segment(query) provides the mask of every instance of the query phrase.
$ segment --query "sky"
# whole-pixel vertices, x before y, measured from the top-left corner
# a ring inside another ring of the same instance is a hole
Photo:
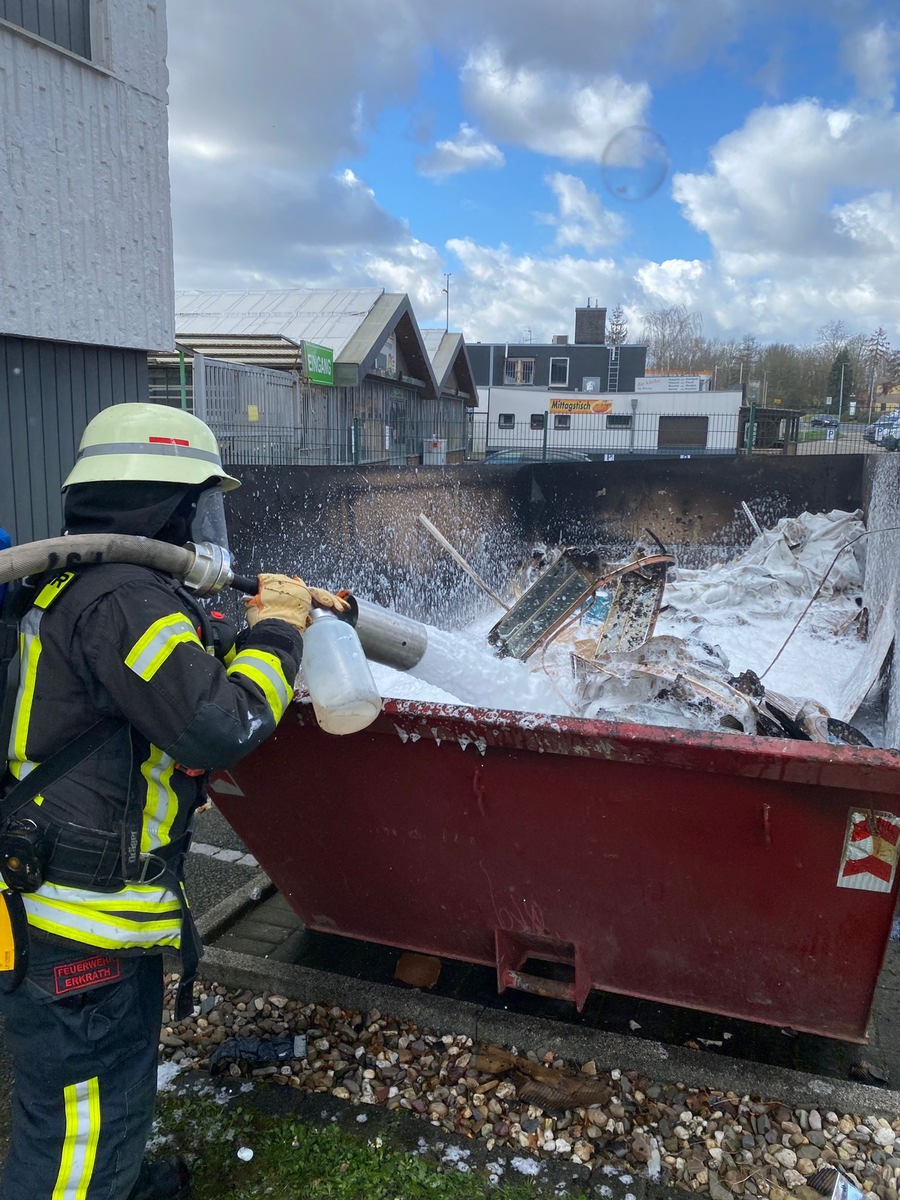
[[[180,288],[377,287],[409,294],[420,326],[445,326],[449,283],[449,323],[470,341],[549,341],[553,334],[573,333],[574,308],[588,303],[624,309],[631,341],[639,341],[644,313],[679,304],[702,315],[706,335],[810,343],[821,326],[842,319],[853,334],[884,327],[894,347],[900,346],[900,4],[892,0],[389,0],[169,0],[170,145],[176,284]]]

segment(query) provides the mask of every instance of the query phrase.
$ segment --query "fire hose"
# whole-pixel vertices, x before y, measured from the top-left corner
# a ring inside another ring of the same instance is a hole
[[[199,597],[211,596],[227,587],[252,596],[258,591],[257,577],[234,573],[229,552],[211,542],[181,547],[147,538],[117,534],[88,534],[61,537],[23,544],[0,551],[0,584],[51,571],[62,571],[108,563],[124,563],[151,568],[180,580]],[[365,654],[372,661],[403,671],[410,670],[420,662],[428,646],[428,634],[425,625],[371,602],[355,598],[359,609],[356,629]]]

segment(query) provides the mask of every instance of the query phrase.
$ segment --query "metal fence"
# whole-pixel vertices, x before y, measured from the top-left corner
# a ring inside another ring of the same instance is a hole
[[[610,461],[621,458],[690,458],[710,455],[886,453],[900,448],[900,414],[883,413],[874,424],[838,420],[829,414],[801,415],[798,411],[751,407],[715,412],[668,412],[532,413],[527,421],[503,414],[467,410],[462,401],[448,397],[423,400],[420,389],[391,380],[368,377],[357,387],[323,387],[288,372],[223,361],[196,354],[186,370],[183,391],[178,368],[151,366],[151,397],[163,403],[186,402],[216,433],[226,462],[235,465],[435,465],[465,461],[522,462]]]
[[[876,425],[852,422],[822,424],[794,412],[780,416],[769,410],[761,415],[745,407],[739,411],[712,413],[641,413],[585,417],[536,412],[529,421],[513,421],[485,413],[472,414],[466,458],[498,462],[611,461],[622,458],[674,457],[689,458],[714,455],[759,454],[809,455],[814,454],[883,453],[900,448],[900,423]]]
[[[367,377],[358,387],[325,386],[309,382],[295,373],[229,362],[195,354],[186,370],[183,393],[178,372],[169,365],[150,372],[152,398],[171,404],[181,397],[210,426],[218,438],[225,461],[233,465],[346,465],[373,464],[402,465],[419,462],[462,461],[470,436],[464,401],[449,397],[423,399],[420,388],[392,380]]]

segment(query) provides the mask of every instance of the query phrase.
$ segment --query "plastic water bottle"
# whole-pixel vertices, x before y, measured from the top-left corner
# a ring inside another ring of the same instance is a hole
[[[319,726],[327,733],[345,735],[361,730],[373,722],[381,710],[382,700],[377,690],[365,655],[354,627],[327,609],[313,608],[310,615],[311,623],[304,633],[302,671]]]

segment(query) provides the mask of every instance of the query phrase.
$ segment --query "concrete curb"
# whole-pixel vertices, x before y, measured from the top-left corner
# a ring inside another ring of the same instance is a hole
[[[900,1092],[751,1062],[544,1019],[525,1017],[414,989],[350,978],[325,971],[232,952],[210,945],[204,951],[200,970],[206,978],[229,987],[281,992],[289,998],[364,1010],[375,1008],[384,1013],[408,1019],[425,1028],[467,1035],[474,1039],[543,1052],[550,1050],[573,1061],[597,1060],[598,1065],[640,1071],[658,1083],[680,1082],[690,1087],[706,1087],[783,1101],[786,1105],[868,1115],[881,1114],[895,1118],[900,1112]],[[236,920],[243,910],[265,898],[272,884],[262,870],[243,887],[209,911],[197,925],[203,938],[211,941]]]
[[[275,890],[266,872],[260,869],[247,882],[209,910],[196,922],[199,935],[204,943],[211,942],[237,920],[245,910],[265,899]]]

